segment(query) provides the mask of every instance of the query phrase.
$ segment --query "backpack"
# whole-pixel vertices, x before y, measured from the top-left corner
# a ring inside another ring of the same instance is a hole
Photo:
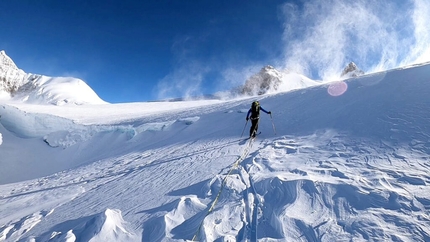
[[[256,117],[258,117],[259,116],[260,106],[258,101],[254,101],[252,104],[251,108],[251,112],[252,112],[251,116]]]

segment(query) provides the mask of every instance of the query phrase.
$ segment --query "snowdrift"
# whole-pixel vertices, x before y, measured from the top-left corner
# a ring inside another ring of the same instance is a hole
[[[430,167],[430,84],[429,80],[430,64],[369,75],[285,93],[261,96],[260,103],[267,110],[272,111],[273,119],[262,112],[260,119],[260,134],[253,143],[239,136],[243,129],[246,135],[250,126],[245,126],[245,116],[253,97],[237,100],[204,102],[200,101],[160,103],[142,103],[96,107],[54,107],[10,104],[1,106],[0,131],[2,138],[0,149],[0,241],[44,241],[51,239],[58,241],[180,241],[196,239],[202,241],[430,241],[430,176],[428,172]],[[137,110],[148,108],[150,113],[136,115]],[[112,109],[112,121],[102,109]]]
[[[128,232],[127,223],[122,219],[121,211],[113,209],[107,209],[102,213],[88,217],[79,219],[75,221],[69,221],[63,224],[56,226],[55,231],[46,235],[45,238],[40,238],[44,241],[125,241],[136,241],[137,236],[132,232]]]

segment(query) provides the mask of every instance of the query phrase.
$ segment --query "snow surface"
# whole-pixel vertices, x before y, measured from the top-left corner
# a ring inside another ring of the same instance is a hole
[[[284,73],[281,78],[281,82],[278,90],[282,92],[287,92],[293,90],[301,89],[318,85],[322,84],[321,83],[308,78],[305,76],[296,73],[290,72],[286,73]]]
[[[288,92],[259,97],[262,108],[272,111],[273,119],[262,112],[259,129],[261,133],[253,143],[240,136],[242,129],[247,137],[249,125],[244,119],[253,99],[138,103],[71,106],[50,106],[3,102],[0,106],[0,132],[2,136],[0,150],[0,241],[189,241],[194,238],[200,241],[430,241],[430,97],[430,64],[363,76],[339,82]]]

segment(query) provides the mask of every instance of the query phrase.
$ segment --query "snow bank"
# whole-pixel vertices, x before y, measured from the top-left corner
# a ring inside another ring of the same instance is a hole
[[[152,123],[147,123],[134,127],[130,125],[86,125],[78,124],[71,120],[64,118],[48,114],[30,113],[24,112],[14,107],[4,105],[0,107],[0,122],[5,128],[19,137],[24,138],[42,138],[46,143],[52,147],[67,147],[89,140],[97,134],[104,133],[114,133],[125,134],[129,141],[138,134],[147,131],[160,131],[167,130],[172,125],[176,123],[182,123],[190,125],[198,121],[199,117],[180,118],[176,120]]]
[[[22,111],[18,109],[7,105],[2,105],[4,106],[0,106],[0,115],[1,117],[0,122],[5,128],[19,137],[26,138],[30,138],[41,137],[55,131],[64,130],[68,130],[80,128],[82,129],[82,126],[76,124],[71,120],[47,114],[37,114],[27,113]]]
[[[114,127],[106,127],[88,126],[77,124],[71,120],[47,114],[39,114],[27,113],[10,106],[5,105],[0,107],[0,116],[2,116],[0,123],[9,131],[15,135],[22,138],[42,138],[48,144],[53,147],[67,147],[89,139],[97,132],[102,132],[108,129],[108,130],[117,129]]]
[[[120,210],[114,209],[106,209],[105,211],[96,215],[80,219],[67,223],[63,226],[57,226],[53,232],[44,235],[39,238],[33,238],[37,241],[56,241],[60,242],[67,241],[112,241],[125,242],[140,241],[140,238],[128,227],[128,223],[123,218]]]

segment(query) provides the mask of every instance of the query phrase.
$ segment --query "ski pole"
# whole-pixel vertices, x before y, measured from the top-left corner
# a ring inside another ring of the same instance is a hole
[[[276,131],[275,126],[273,120],[272,114],[270,112],[271,122],[272,120],[272,126],[275,134],[276,136]]]
[[[247,119],[245,125],[241,134],[241,138],[243,135],[243,134],[248,122],[248,121]]]

